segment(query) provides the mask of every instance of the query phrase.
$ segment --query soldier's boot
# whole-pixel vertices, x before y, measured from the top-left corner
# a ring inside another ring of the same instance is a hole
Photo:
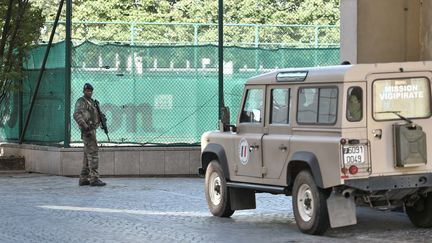
[[[104,186],[107,184],[99,179],[97,179],[95,180],[90,182],[90,186]]]
[[[84,179],[80,178],[79,181],[79,186],[83,186],[90,185],[90,181],[88,179]]]

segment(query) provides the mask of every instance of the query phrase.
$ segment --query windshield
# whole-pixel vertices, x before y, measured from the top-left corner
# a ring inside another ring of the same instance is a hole
[[[408,118],[423,118],[431,116],[430,105],[430,91],[429,80],[426,78],[408,78],[406,79],[376,80],[373,84],[373,97],[374,101],[373,108],[373,117],[377,120],[395,120],[400,118],[392,112],[396,111],[401,115]]]

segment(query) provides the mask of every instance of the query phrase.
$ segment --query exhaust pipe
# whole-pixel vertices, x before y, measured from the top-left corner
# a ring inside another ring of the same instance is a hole
[[[346,189],[342,191],[342,195],[346,198],[352,197],[351,196],[355,190],[356,189],[348,188],[350,189]]]

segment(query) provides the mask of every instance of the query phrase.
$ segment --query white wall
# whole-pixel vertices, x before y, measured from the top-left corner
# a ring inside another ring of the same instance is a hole
[[[428,60],[432,59],[432,0],[341,0],[341,61],[346,60],[356,63],[394,62]]]

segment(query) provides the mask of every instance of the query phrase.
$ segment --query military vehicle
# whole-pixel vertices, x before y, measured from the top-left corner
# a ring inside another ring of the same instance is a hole
[[[227,112],[223,113],[219,131],[204,132],[201,139],[201,167],[198,172],[205,177],[205,194],[210,211],[215,216],[230,217],[236,210],[256,208],[255,194],[260,192],[291,196],[294,215],[299,230],[308,234],[323,234],[329,227],[333,228],[356,224],[356,206],[367,206],[381,210],[403,209],[415,226],[432,228],[432,161],[428,157],[428,151],[432,151],[431,86],[432,72],[432,62],[407,62],[400,63],[345,65],[323,67],[280,69],[250,79],[245,83],[244,93],[236,124],[230,124]]]

